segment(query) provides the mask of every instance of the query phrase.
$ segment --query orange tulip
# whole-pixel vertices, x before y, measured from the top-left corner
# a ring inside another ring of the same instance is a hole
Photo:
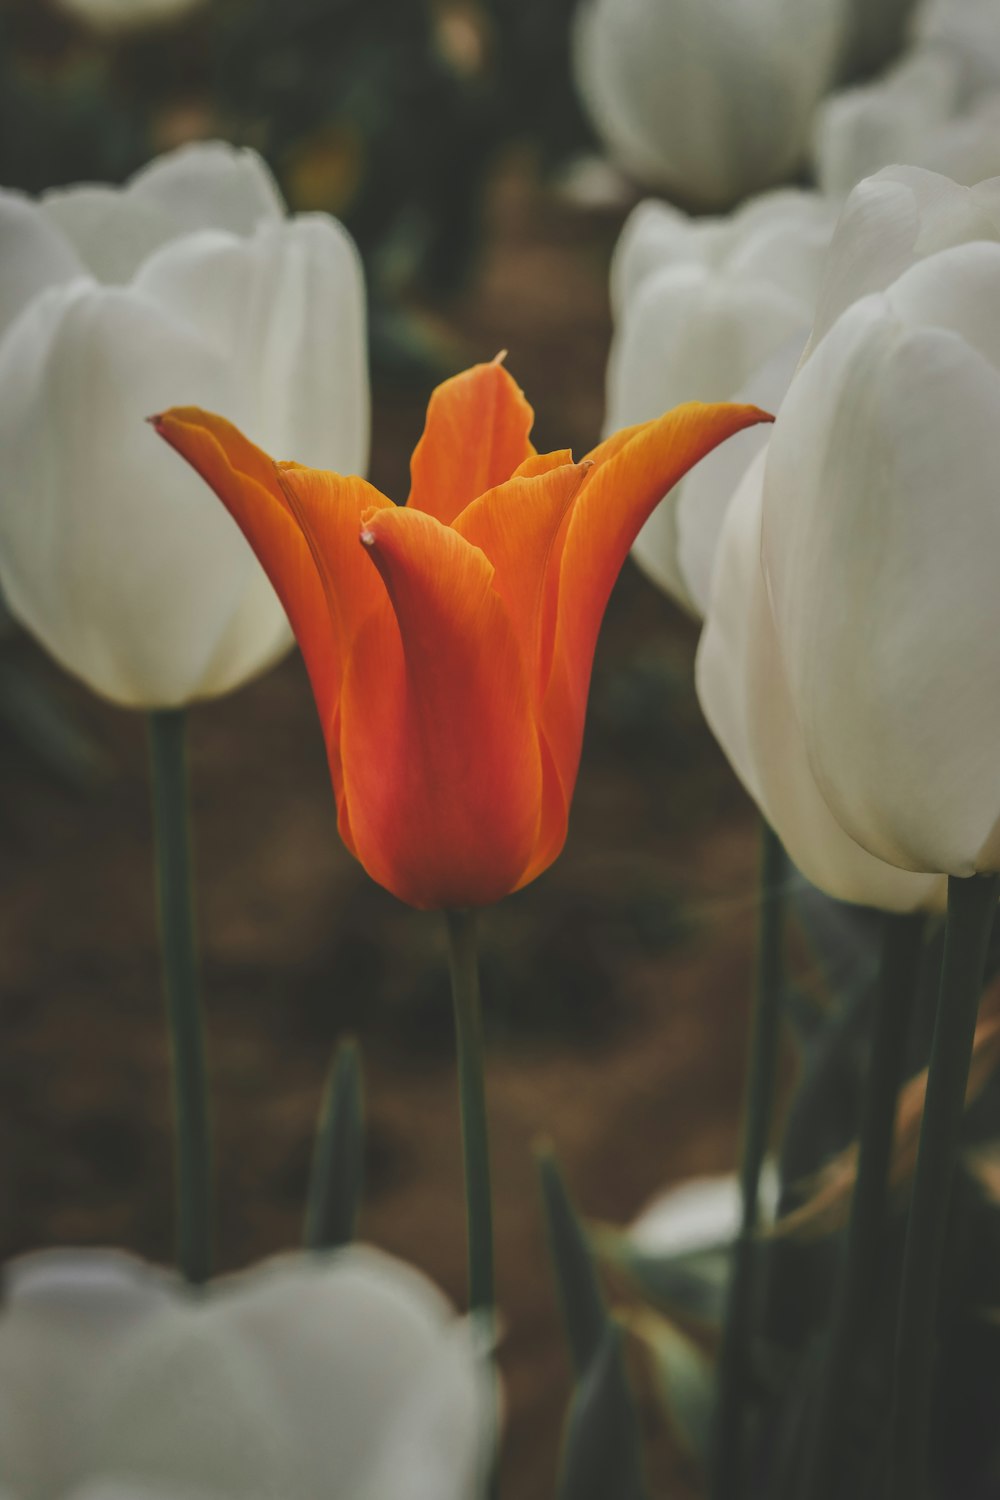
[[[568,450],[538,455],[529,440],[534,412],[500,362],[476,366],[438,387],[430,401],[425,429],[412,458],[410,499],[400,508],[362,479],[273,462],[222,417],[178,407],[153,420],[159,432],[209,483],[243,530],[283,602],[303,653],[323,726],[342,839],[373,878],[416,908],[441,908],[486,905],[533,880],[556,858],[564,842],[578,765],[596,636],[614,582],[639,528],[666,491],[725,437],[769,417],[752,406],[687,404],[657,420],[616,433],[576,465]]]

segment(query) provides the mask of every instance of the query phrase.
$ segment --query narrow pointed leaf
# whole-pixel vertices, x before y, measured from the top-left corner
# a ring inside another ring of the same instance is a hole
[[[363,1183],[364,1122],[363,1117],[363,1090],[360,1053],[356,1041],[348,1040],[340,1045],[328,1077],[315,1145],[308,1198],[304,1238],[305,1248],[318,1251],[336,1248],[351,1242],[354,1238]]]

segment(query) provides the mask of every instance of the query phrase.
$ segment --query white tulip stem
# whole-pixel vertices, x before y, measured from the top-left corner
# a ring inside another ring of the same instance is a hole
[[[763,832],[756,990],[745,1106],[740,1174],[741,1224],[734,1246],[717,1369],[717,1385],[711,1437],[709,1494],[712,1500],[733,1500],[742,1493],[743,1449],[752,1379],[751,1374],[752,1318],[757,1267],[760,1176],[770,1137],[773,1117],[784,978],[784,949],[786,857],[776,834],[766,825]]]
[[[184,710],[158,710],[149,714],[153,808],[160,943],[170,1038],[174,1108],[178,1265],[187,1282],[197,1285],[207,1281],[211,1273],[212,1205],[212,1177],[205,1058],[194,925],[186,750],[186,719]]]
[[[861,1109],[856,1176],[848,1226],[830,1317],[828,1338],[803,1491],[804,1500],[827,1500],[839,1491],[839,1456],[844,1450],[844,1400],[868,1320],[875,1311],[884,1268],[884,1236],[887,1217],[888,1182],[900,1086],[904,1079],[907,1041],[920,972],[926,920],[923,914],[884,914],[881,963],[870,1056]]]
[[[951,1199],[988,946],[1000,891],[1000,875],[949,879],[947,923],[941,982],[903,1260],[895,1355],[892,1412],[890,1424],[890,1471],[885,1500],[918,1500],[928,1492],[928,1434],[938,1317]]]

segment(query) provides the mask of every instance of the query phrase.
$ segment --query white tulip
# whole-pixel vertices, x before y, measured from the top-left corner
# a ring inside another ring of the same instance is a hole
[[[121,1253],[102,1251],[42,1252],[10,1265],[0,1328],[0,1471],[6,1500],[283,1500],[478,1500],[492,1433],[492,1383],[482,1339],[473,1325],[457,1320],[437,1290],[417,1271],[368,1247],[352,1247],[326,1257],[289,1254],[193,1294],[176,1280]]]
[[[629,1238],[635,1249],[647,1255],[679,1256],[726,1245],[737,1238],[742,1218],[742,1198],[739,1180],[734,1173],[686,1180],[659,1194],[643,1210],[629,1228]],[[758,1192],[760,1218],[764,1226],[773,1223],[777,1215],[780,1187],[777,1165],[772,1158],[766,1158],[760,1174]]]
[[[819,186],[827,193],[842,194],[878,169],[896,162],[940,171],[960,183],[972,184],[1000,173],[1000,78],[994,88],[980,90],[970,99],[967,94],[964,63],[951,49],[927,46],[913,50],[895,68],[870,85],[833,95],[820,109],[816,129],[816,164]]]
[[[98,31],[119,32],[138,30],[179,19],[205,2],[205,0],[58,0],[59,7]]]
[[[808,148],[813,110],[835,77],[845,21],[841,4],[825,0],[748,0],[736,7],[728,0],[588,0],[579,12],[574,34],[574,69],[580,95],[607,147],[636,178],[698,207],[726,208],[751,193],[788,179],[802,163]]]
[[[873,855],[902,869],[962,876],[1000,869],[1000,593],[996,584],[1000,540],[1000,244],[976,242],[940,251],[910,267],[884,291],[865,296],[837,319],[799,370],[779,415],[769,448],[763,494],[762,549],[778,651],[809,765],[830,811],[846,832]]]
[[[916,11],[912,38],[917,46],[931,45],[945,48],[961,59],[964,67],[966,88],[969,96],[980,90],[1000,87],[1000,19],[995,0],[926,0]]]
[[[360,473],[366,464],[369,408],[362,270],[353,244],[337,222],[322,214],[287,218],[270,174],[256,155],[217,143],[182,149],[154,163],[122,189],[86,186],[53,192],[37,203],[15,193],[0,193],[0,447],[0,582],[11,610],[65,667],[118,704],[148,708],[173,707],[230,690],[276,661],[292,643],[285,615],[246,541],[197,476],[178,465],[143,419],[174,404],[199,404],[233,419],[265,450],[320,467]]]
[[[728,218],[695,219],[652,201],[639,206],[626,224],[612,263],[611,290],[615,330],[608,366],[606,430],[647,420],[687,399],[748,401],[773,411],[780,404],[808,335],[824,259],[836,216],[836,207],[816,194],[787,190],[759,197]],[[694,613],[705,614],[716,545],[726,507],[750,460],[766,442],[767,429],[757,427],[730,440],[696,467],[655,511],[634,545],[633,556],[651,579]]]
[[[904,872],[872,856],[844,831],[829,808],[816,781],[786,681],[761,562],[761,520],[763,479],[767,453],[764,449],[749,467],[727,512],[719,544],[710,603],[696,658],[696,684],[700,703],[709,724],[741,782],[781,840],[793,863],[813,884],[835,898],[888,911],[935,909],[943,906],[944,886],[940,878]]]

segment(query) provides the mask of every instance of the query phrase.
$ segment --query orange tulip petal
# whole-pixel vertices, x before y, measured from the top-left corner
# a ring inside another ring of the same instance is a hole
[[[563,449],[544,454],[532,453],[519,464],[512,477],[516,478],[531,477],[546,473],[553,469],[574,463],[572,449]]]
[[[411,458],[411,487],[407,507],[425,512],[447,525],[476,497],[510,478],[522,462],[535,452],[528,437],[535,417],[522,392],[500,362],[477,365],[437,386],[430,399],[425,427]]]
[[[535,701],[541,698],[540,621],[550,556],[566,514],[587,473],[587,464],[571,465],[543,470],[533,477],[511,479],[474,500],[453,523],[453,530],[484,552],[494,567],[493,588],[503,601],[520,643]]]
[[[547,592],[545,630],[552,631],[551,662],[541,727],[558,765],[566,796],[570,797],[578,767],[586,705],[596,639],[610,593],[634,538],[659,501],[699,459],[737,431],[773,418],[753,406],[691,402],[681,406],[655,420],[613,436],[589,455],[594,464],[569,515],[560,555],[554,555]]]
[[[287,614],[302,651],[321,718],[325,725],[333,712],[339,676],[339,655],[326,595],[310,549],[281,489],[274,462],[225,419],[197,408],[176,407],[152,419],[157,431],[207,482],[232,515],[263,566]]]
[[[371,611],[384,603],[385,590],[358,544],[362,516],[380,508],[395,508],[393,502],[363,479],[289,464],[278,464],[278,478],[287,503],[308,544],[328,600],[329,610],[338,636],[340,660],[345,660],[355,635]]]
[[[340,716],[345,806],[342,817],[359,858],[373,877],[409,904],[424,908],[489,904],[515,888],[535,849],[541,801],[541,762],[536,728],[519,645],[503,604],[492,588],[493,569],[481,551],[422,511],[382,510],[366,520],[362,539],[384,582],[393,611],[376,611],[361,632],[346,664]]]

